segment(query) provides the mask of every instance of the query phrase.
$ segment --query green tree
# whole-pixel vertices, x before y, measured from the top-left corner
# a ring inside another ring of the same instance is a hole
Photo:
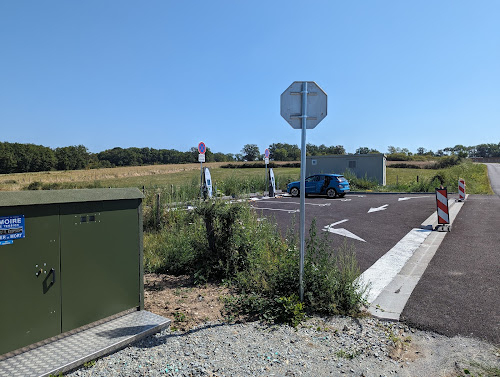
[[[258,160],[260,156],[260,152],[258,146],[255,144],[246,144],[241,151],[244,160],[247,161],[253,161]]]
[[[300,160],[300,150],[298,146],[285,143],[274,143],[269,146],[270,154],[270,159],[278,161],[296,161]],[[306,149],[307,152],[307,146]]]
[[[370,149],[367,147],[360,147],[357,149],[356,150],[355,154],[368,154],[370,153]]]
[[[83,169],[87,167],[90,161],[90,155],[86,147],[82,145],[74,146],[55,148],[55,156],[57,161],[56,166],[58,170],[76,170]]]
[[[17,157],[15,153],[14,149],[11,143],[4,142],[0,142],[0,174],[7,174],[16,172],[17,166]]]
[[[417,148],[417,155],[425,155],[427,151],[424,147],[421,147]]]

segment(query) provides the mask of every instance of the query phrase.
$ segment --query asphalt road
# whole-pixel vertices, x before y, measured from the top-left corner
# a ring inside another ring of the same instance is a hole
[[[368,194],[364,195],[348,194],[344,199],[327,199],[323,197],[306,197],[306,238],[313,218],[316,219],[318,232],[332,224],[328,237],[331,247],[340,247],[345,241],[353,246],[357,256],[361,272],[365,271],[369,267],[403,238],[412,228],[419,228],[421,223],[436,210],[435,194]],[[274,218],[283,233],[295,222],[294,227],[298,234],[300,215],[299,217],[300,198],[286,198],[262,200],[251,203],[257,209],[261,209],[261,217]],[[368,213],[370,208],[386,208]]]
[[[496,194],[496,195],[500,196],[500,164],[496,163],[486,163],[488,170],[488,174],[490,179],[490,183],[493,190]]]
[[[489,341],[499,345],[500,337],[500,197],[470,195],[456,218],[451,232],[447,234],[409,299],[402,313],[401,319],[411,325],[424,329],[429,329],[450,336],[458,335],[471,336]]]

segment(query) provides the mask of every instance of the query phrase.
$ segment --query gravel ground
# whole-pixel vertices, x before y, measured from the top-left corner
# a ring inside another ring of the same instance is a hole
[[[313,318],[296,329],[286,326],[266,326],[256,322],[241,324],[207,323],[186,332],[173,332],[168,329],[135,343],[120,351],[97,360],[93,366],[82,367],[65,376],[253,376],[409,376],[413,377],[424,376],[463,376],[465,368],[470,370],[473,376],[497,376],[500,371],[500,349],[488,343],[469,338],[456,337],[452,338],[409,328],[405,324],[384,322],[371,318],[354,319],[342,317],[327,318]]]

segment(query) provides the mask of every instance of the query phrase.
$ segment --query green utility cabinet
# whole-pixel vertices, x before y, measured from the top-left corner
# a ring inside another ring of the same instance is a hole
[[[142,226],[141,206],[143,195],[138,189],[84,189],[70,190],[0,192],[0,356],[13,351],[110,317],[133,310],[143,309]]]

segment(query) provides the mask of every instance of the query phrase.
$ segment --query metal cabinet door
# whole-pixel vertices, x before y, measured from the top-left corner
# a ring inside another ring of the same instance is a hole
[[[24,215],[25,229],[25,238],[13,240],[12,244],[0,245],[0,300],[1,304],[0,317],[0,355],[59,334],[61,330],[61,310],[59,273],[60,269],[59,238],[59,206],[21,206],[0,208],[0,217]]]
[[[79,203],[61,205],[61,260],[62,282],[62,331],[68,331],[140,305],[140,294],[139,290],[140,270],[138,200],[122,200],[116,201]]]

